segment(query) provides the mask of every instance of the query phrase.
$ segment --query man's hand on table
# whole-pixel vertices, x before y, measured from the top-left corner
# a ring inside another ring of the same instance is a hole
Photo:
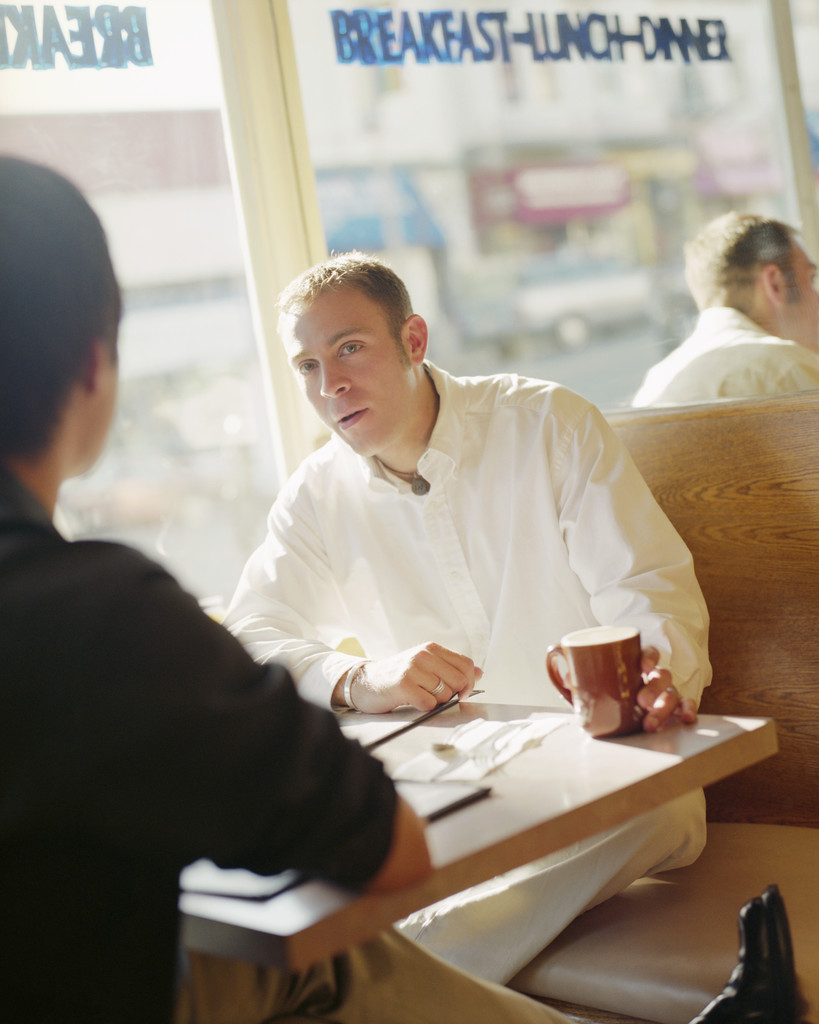
[[[678,721],[688,725],[697,719],[697,708],[693,699],[682,697],[673,685],[670,672],[666,669],[657,668],[659,653],[655,647],[647,647],[642,650],[642,667],[644,686],[638,693],[637,700],[646,713],[642,723],[644,731],[652,732],[659,731]]]
[[[470,696],[475,685],[482,675],[482,670],[469,658],[433,642],[429,642],[385,658],[366,662],[350,671],[355,674],[349,696],[355,709],[367,713],[385,713],[402,706],[411,706],[422,712],[429,711],[458,694],[462,700]],[[333,695],[333,703],[344,704],[344,678],[336,684]]]

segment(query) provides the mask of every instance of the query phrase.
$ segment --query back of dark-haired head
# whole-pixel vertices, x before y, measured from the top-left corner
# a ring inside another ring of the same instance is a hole
[[[760,271],[765,265],[776,264],[790,282],[793,277],[793,255],[796,237],[795,229],[775,219],[747,213],[730,212],[713,220],[684,247],[686,280],[698,307],[702,309],[714,306],[731,306],[748,315],[752,307],[754,286]]]
[[[83,374],[94,338],[106,342],[115,358],[121,306],[120,293],[101,223],[79,190],[65,178],[45,167],[12,157],[0,155],[0,456],[35,456],[49,443],[69,392]]]
[[[390,332],[396,341],[400,342],[402,326],[408,317],[412,315],[412,304],[405,284],[387,264],[376,257],[356,251],[352,251],[336,255],[306,270],[282,291],[278,300],[279,312],[284,315],[301,313],[312,305],[321,294],[351,289],[360,291],[381,307],[384,312]]]

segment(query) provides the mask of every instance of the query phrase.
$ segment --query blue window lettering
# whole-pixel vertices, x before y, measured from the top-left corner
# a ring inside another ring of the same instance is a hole
[[[349,34],[349,19],[344,11],[338,10],[332,10],[330,14],[336,48],[336,55],[338,63],[350,63],[354,61],[357,55],[354,43]]]
[[[43,10],[42,45],[41,50],[41,68],[54,68],[56,56],[60,52],[70,68],[72,64],[71,55],[53,6],[46,6]]]
[[[612,61],[606,16],[601,14],[589,14],[586,20],[586,38],[589,52],[595,60]],[[599,49],[594,46],[594,38],[599,38],[603,44]]]
[[[68,70],[95,68],[123,68],[129,63],[142,67],[153,63],[145,7],[128,6],[120,10],[116,5],[105,4],[93,10],[88,6],[66,5],[63,9],[56,5],[43,5],[42,22],[39,29],[34,5],[0,4],[0,68],[50,70],[55,68],[58,56],[62,56]],[[97,36],[101,42],[101,51],[97,53]]]
[[[134,6],[127,6],[121,13],[121,25],[124,36],[124,43],[127,61],[136,66],[145,66],[153,64],[145,9]]]
[[[467,12],[463,12],[461,16],[461,20],[459,32],[460,48],[458,60],[462,62],[464,53],[470,52],[473,63],[480,61],[481,57],[476,52],[475,44],[469,24]]]
[[[453,44],[459,41],[457,30],[452,26],[453,12],[440,12],[440,19],[443,33],[445,58],[447,63],[453,63],[458,59],[453,52]]]
[[[370,40],[373,29],[373,16],[366,10],[357,9],[353,13],[353,18],[358,36],[360,61],[366,65],[379,64],[378,56]]]
[[[70,44],[79,43],[79,51],[73,49],[69,65],[73,68],[90,68],[97,67],[97,57],[93,32],[93,20],[90,15],[90,7],[66,6],[67,21],[77,23],[77,28],[70,28],[68,33]]]
[[[400,45],[402,57],[402,62],[407,52],[412,51],[417,61],[424,62],[424,57],[413,29],[408,12],[402,12],[401,31],[401,40]]]
[[[33,7],[29,5],[18,10],[10,5],[6,5],[3,11],[4,16],[9,22],[16,33],[16,39],[13,51],[10,58],[10,66],[14,68],[24,68],[29,62],[34,69],[41,69],[42,67]]]
[[[507,14],[503,12],[482,12],[477,15],[476,22],[478,30],[489,46],[484,56],[484,60],[493,60],[495,53],[495,42],[484,27],[488,23],[493,22],[497,24],[502,59],[504,63],[509,63],[511,59],[506,29]]]
[[[439,49],[434,37],[434,32],[436,24],[440,18],[440,14],[436,12],[426,13],[420,12],[421,32],[424,50],[428,59],[433,57],[440,62],[446,62],[446,57]]]
[[[492,60],[494,56],[495,46],[494,41],[485,28],[484,23],[487,17],[486,13],[481,12],[476,15],[476,28],[481,37],[486,45],[486,49],[481,49],[475,48],[475,56],[477,61],[488,61]]]
[[[343,64],[404,64],[411,53],[418,64],[479,62],[495,60],[511,63],[513,55],[535,61],[620,61],[641,56],[644,61],[666,60],[699,61],[730,60],[725,24],[719,19],[696,19],[640,16],[625,20],[618,14],[563,12],[520,13],[509,23],[510,15],[506,11],[434,10],[409,11],[375,6],[371,8],[337,9],[330,11],[337,61]],[[151,60],[146,28],[144,48],[136,45],[141,38],[142,24],[126,34],[131,61]],[[0,35],[0,56],[4,41]],[[125,14],[138,9],[126,8]],[[625,30],[622,21],[630,22]]]
[[[104,5],[96,8],[94,19],[96,29],[103,39],[103,44],[99,62],[99,67],[123,68],[125,64],[123,43],[119,25],[119,9],[112,5]]]
[[[402,54],[398,48],[397,41],[393,25],[393,12],[378,13],[378,30],[381,50],[384,63],[401,63],[403,59]]]

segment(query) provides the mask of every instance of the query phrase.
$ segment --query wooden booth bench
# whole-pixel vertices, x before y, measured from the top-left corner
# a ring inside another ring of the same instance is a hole
[[[724,986],[738,958],[738,908],[772,883],[779,884],[789,916],[801,994],[806,1002],[801,1020],[819,1024],[819,392],[684,407],[620,412],[608,416],[658,500],[690,548],[711,616],[709,651],[715,675],[700,704],[703,712],[775,719],[780,751],[773,757],[707,789],[708,838],[705,851],[694,865],[636,882],[618,896],[584,914],[510,983],[580,1021],[648,1021],[654,1024],[687,1024]]]

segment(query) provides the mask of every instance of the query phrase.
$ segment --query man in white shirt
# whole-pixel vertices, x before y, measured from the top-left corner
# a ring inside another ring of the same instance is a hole
[[[427,326],[413,311],[403,282],[379,260],[348,253],[309,270],[280,296],[280,332],[291,364],[311,404],[334,435],[325,447],[308,457],[282,490],[270,514],[268,536],[246,566],[225,620],[259,661],[280,660],[289,668],[304,695],[321,704],[381,713],[406,704],[425,711],[457,694],[467,698],[478,680],[488,701],[536,704],[568,710],[544,673],[545,648],[569,631],[600,623],[638,625],[644,646],[643,728],[657,730],[675,721],[691,722],[711,672],[706,651],[708,616],[688,551],[656,503],[629,456],[594,406],[557,384],[506,376],[455,379],[427,361]],[[704,842],[704,799],[697,792],[598,838],[426,909],[402,924],[404,932],[457,964],[492,980],[507,981],[581,911],[620,890],[638,876],[694,861]],[[347,637],[356,637],[366,653],[365,659],[335,649]]]
[[[779,221],[755,215],[732,212],[709,223],[685,248],[687,283],[701,313],[691,336],[649,371],[632,404],[636,406],[680,404],[781,393],[819,388],[819,300],[814,283],[816,268],[793,229]]]

